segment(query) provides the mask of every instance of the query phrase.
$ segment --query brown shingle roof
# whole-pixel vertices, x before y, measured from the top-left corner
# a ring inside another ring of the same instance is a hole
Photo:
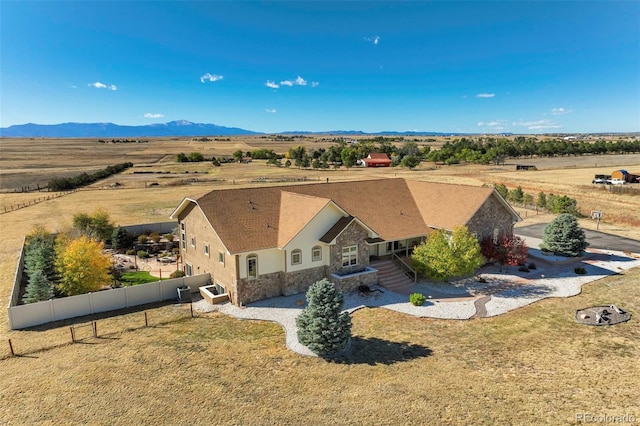
[[[196,200],[198,204],[229,251],[235,253],[284,246],[331,200],[350,215],[358,219],[385,240],[390,241],[428,234],[431,230],[428,226],[449,229],[465,224],[492,193],[493,188],[486,188],[403,180],[399,178],[363,181],[220,190],[215,190]]]
[[[428,226],[450,230],[467,223],[479,208],[493,192],[493,188],[487,187],[478,187],[427,182],[406,181],[409,190],[416,201],[421,214]]]
[[[280,215],[278,223],[278,247],[282,248],[303,229],[316,214],[331,201],[326,198],[315,197],[286,191],[282,191],[280,195]]]
[[[330,243],[334,239],[356,218],[350,215],[345,217],[340,218],[329,230],[326,234],[322,236],[319,240],[326,243]]]

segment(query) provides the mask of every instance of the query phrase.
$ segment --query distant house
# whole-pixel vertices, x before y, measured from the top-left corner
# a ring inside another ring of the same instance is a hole
[[[366,168],[367,167],[390,167],[391,161],[388,156],[384,153],[370,153],[367,157],[362,160]]]
[[[304,184],[284,186],[215,190],[199,198],[185,198],[170,216],[178,221],[181,254],[187,275],[209,273],[218,291],[228,294],[232,302],[238,305],[276,296],[301,293],[319,279],[327,278],[342,290],[350,290],[362,285],[372,285],[378,282],[377,270],[370,265],[372,260],[388,257],[395,253],[405,256],[437,229],[451,230],[464,224],[479,237],[512,231],[513,223],[521,219],[494,188],[423,182],[395,178],[352,182]]]

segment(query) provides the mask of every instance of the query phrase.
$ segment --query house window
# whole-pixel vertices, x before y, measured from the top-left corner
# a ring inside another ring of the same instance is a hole
[[[300,249],[295,249],[297,250],[293,250],[291,254],[291,264],[293,265],[297,265],[302,263],[302,253]]]
[[[317,246],[316,246],[312,248],[312,261],[321,261],[322,259],[322,251],[321,247]]]
[[[185,275],[187,276],[191,276],[192,274],[192,265],[188,264],[190,263],[185,263]]]
[[[195,248],[196,244],[196,241],[195,236],[192,236],[190,240],[191,244],[191,246]]]
[[[257,255],[249,255],[247,258],[247,273],[248,279],[256,279],[258,276],[258,260]]]
[[[206,256],[210,256],[210,248],[208,244],[207,243],[204,247],[204,252]]]
[[[213,287],[212,291],[214,295],[219,295],[226,294],[226,290],[224,286],[221,284],[217,282],[216,282]]]
[[[223,252],[219,252],[218,259],[219,259],[219,263],[223,265],[224,265],[225,261],[225,256]]]
[[[185,249],[186,251],[186,234],[185,225],[183,221],[181,224],[181,239],[182,249]]]
[[[343,247],[342,252],[342,266],[345,267],[357,264],[357,245]]]

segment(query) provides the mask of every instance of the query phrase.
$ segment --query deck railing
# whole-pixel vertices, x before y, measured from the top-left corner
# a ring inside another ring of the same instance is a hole
[[[417,282],[417,275],[416,271],[403,261],[397,254],[393,253],[392,254],[392,259],[393,263],[397,265],[401,270],[411,278],[414,280],[414,283]]]

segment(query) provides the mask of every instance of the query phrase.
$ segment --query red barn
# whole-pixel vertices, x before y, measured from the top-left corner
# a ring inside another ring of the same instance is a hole
[[[370,153],[367,157],[363,159],[365,167],[390,167],[391,161],[385,153]]]

